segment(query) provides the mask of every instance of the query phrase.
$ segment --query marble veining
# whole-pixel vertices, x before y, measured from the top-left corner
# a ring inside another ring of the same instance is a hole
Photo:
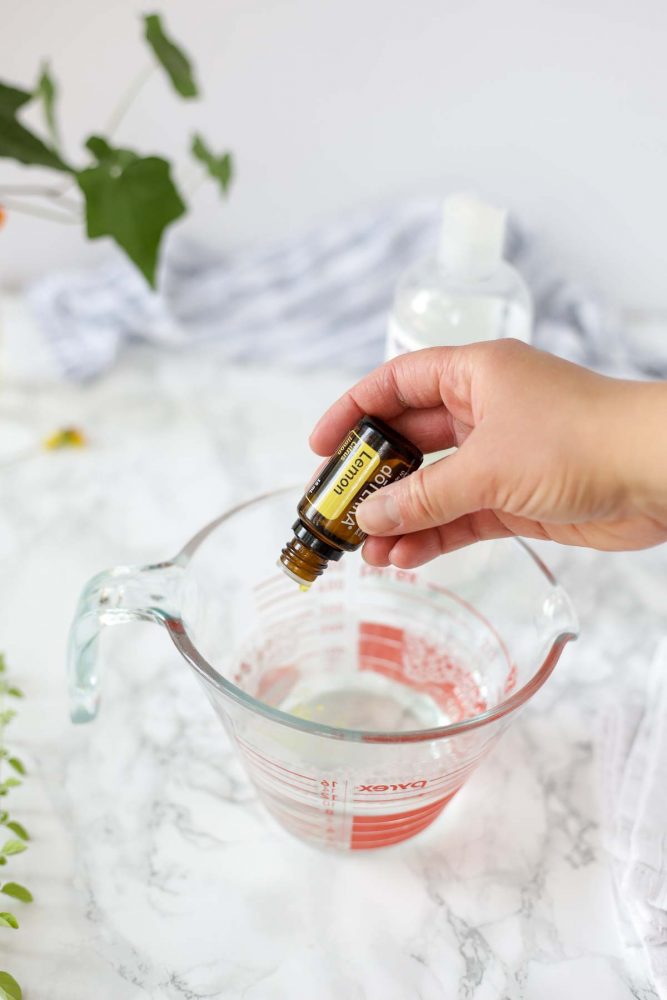
[[[235,501],[286,482],[305,480],[314,464],[304,441],[308,426],[348,381],[341,371],[316,376],[224,367],[212,351],[187,357],[135,350],[106,379],[93,387],[2,386],[0,415],[25,421],[37,434],[68,422],[83,426],[92,444],[81,452],[37,453],[0,469],[1,645],[28,696],[14,730],[33,772],[13,806],[35,835],[32,849],[13,864],[13,873],[31,885],[37,902],[21,911],[22,929],[8,938],[2,963],[23,982],[26,1000],[339,1000],[589,1000],[655,1000],[640,949],[624,946],[618,931],[609,863],[602,846],[595,752],[595,720],[606,698],[620,698],[645,670],[664,625],[665,551],[607,555],[542,546],[541,552],[569,590],[581,619],[582,638],[567,650],[554,675],[437,823],[415,840],[375,853],[346,856],[319,853],[278,830],[261,808],[200,687],[159,628],[138,624],[107,632],[103,711],[95,724],[74,729],[67,720],[64,675],[65,636],[80,587],[92,573],[116,564],[150,562],[172,555],[197,528]]]

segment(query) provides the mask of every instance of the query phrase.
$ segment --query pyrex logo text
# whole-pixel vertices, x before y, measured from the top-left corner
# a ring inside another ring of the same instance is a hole
[[[355,790],[358,792],[377,792],[405,790],[409,789],[424,788],[427,784],[427,780],[422,779],[410,782],[390,784],[364,785],[357,786]]]

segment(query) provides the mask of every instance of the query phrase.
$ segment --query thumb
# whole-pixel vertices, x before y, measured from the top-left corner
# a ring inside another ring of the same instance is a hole
[[[357,525],[369,535],[400,535],[448,523],[460,517],[493,505],[490,501],[490,476],[485,474],[484,463],[469,440],[458,451],[416,471],[401,481],[383,488],[364,500],[356,512]]]

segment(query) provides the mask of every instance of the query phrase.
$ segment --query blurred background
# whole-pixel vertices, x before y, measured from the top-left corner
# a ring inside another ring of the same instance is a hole
[[[183,229],[223,250],[295,236],[344,212],[417,194],[441,195],[454,188],[471,188],[514,211],[587,286],[605,291],[626,306],[666,308],[664,179],[667,174],[667,131],[664,108],[667,73],[664,50],[667,9],[659,0],[588,0],[584,3],[475,0],[414,0],[410,3],[364,0],[311,3],[307,0],[178,0],[160,5],[172,33],[194,58],[205,100],[178,103],[159,73],[150,78],[122,126],[122,141],[128,145],[179,156],[188,130],[200,127],[235,152],[238,174],[229,203],[221,209],[213,189],[201,190]],[[25,0],[6,5],[0,42],[2,78],[29,88],[42,58],[48,56],[61,87],[60,112],[65,146],[72,150],[107,116],[121,88],[148,61],[137,17],[146,7],[128,0],[92,4],[84,0]],[[104,244],[87,245],[76,228],[55,231],[38,220],[15,216],[0,238],[0,282],[13,288],[55,266],[94,263],[106,254]],[[4,160],[0,165],[3,181],[26,176]]]

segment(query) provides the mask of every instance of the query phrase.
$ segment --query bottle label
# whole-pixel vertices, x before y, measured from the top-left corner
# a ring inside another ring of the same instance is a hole
[[[324,518],[335,520],[343,513],[380,464],[380,454],[366,442],[360,440],[350,451],[343,464],[336,469],[335,475],[317,498],[313,500],[313,505]]]

